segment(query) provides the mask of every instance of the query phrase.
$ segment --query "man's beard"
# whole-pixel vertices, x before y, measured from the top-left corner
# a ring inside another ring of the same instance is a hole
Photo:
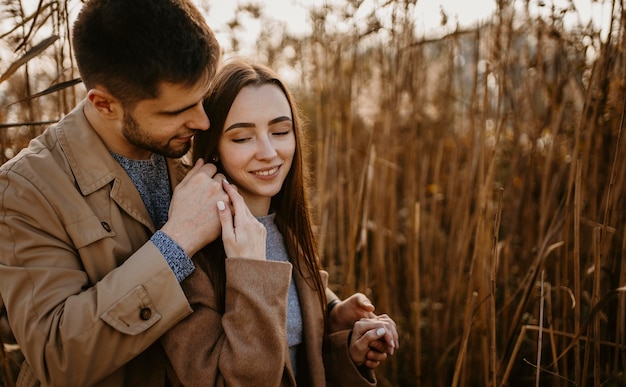
[[[140,126],[130,113],[125,112],[123,127],[123,134],[127,141],[136,146],[141,148],[164,156],[170,158],[179,158],[185,155],[189,150],[191,146],[191,142],[187,142],[181,149],[174,149],[169,146],[169,142],[162,146],[156,139],[152,138],[149,132]]]

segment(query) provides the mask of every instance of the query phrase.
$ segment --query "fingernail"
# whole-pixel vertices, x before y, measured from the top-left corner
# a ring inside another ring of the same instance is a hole
[[[225,210],[225,205],[223,201],[218,201],[217,204],[218,209],[221,211]]]
[[[381,336],[385,334],[385,329],[383,328],[379,328],[376,332],[377,336]]]
[[[230,184],[228,180],[226,179],[223,180],[225,184]]]

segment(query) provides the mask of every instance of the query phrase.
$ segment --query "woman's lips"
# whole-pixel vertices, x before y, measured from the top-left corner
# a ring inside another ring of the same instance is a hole
[[[251,173],[256,176],[264,178],[267,177],[271,177],[278,173],[280,166],[276,166],[268,169],[253,171]]]

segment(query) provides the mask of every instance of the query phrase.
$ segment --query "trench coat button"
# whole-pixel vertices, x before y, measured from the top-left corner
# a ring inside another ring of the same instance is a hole
[[[105,231],[110,232],[111,232],[111,227],[108,223],[103,221],[102,223],[101,221],[101,224],[105,230]]]
[[[145,307],[140,309],[140,318],[145,321],[145,320],[149,320],[152,314],[152,312],[150,308]]]

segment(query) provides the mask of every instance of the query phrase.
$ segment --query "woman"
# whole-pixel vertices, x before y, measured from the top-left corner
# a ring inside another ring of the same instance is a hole
[[[297,109],[288,90],[272,71],[265,67],[234,61],[224,66],[216,76],[204,106],[211,123],[211,129],[196,135],[193,150],[194,162],[201,158],[212,161],[234,186],[225,181],[224,188],[231,200],[231,204],[217,203],[222,225],[222,238],[206,247],[194,258],[198,269],[182,284],[194,312],[163,337],[162,342],[173,367],[173,384],[196,385],[287,386],[374,385],[376,381],[372,370],[365,366],[367,350],[384,338],[392,346],[397,346],[397,337],[390,337],[395,330],[395,323],[386,315],[356,321],[353,329],[327,334],[325,289],[328,275],[320,270],[306,194],[307,177],[303,154],[304,138]]]

